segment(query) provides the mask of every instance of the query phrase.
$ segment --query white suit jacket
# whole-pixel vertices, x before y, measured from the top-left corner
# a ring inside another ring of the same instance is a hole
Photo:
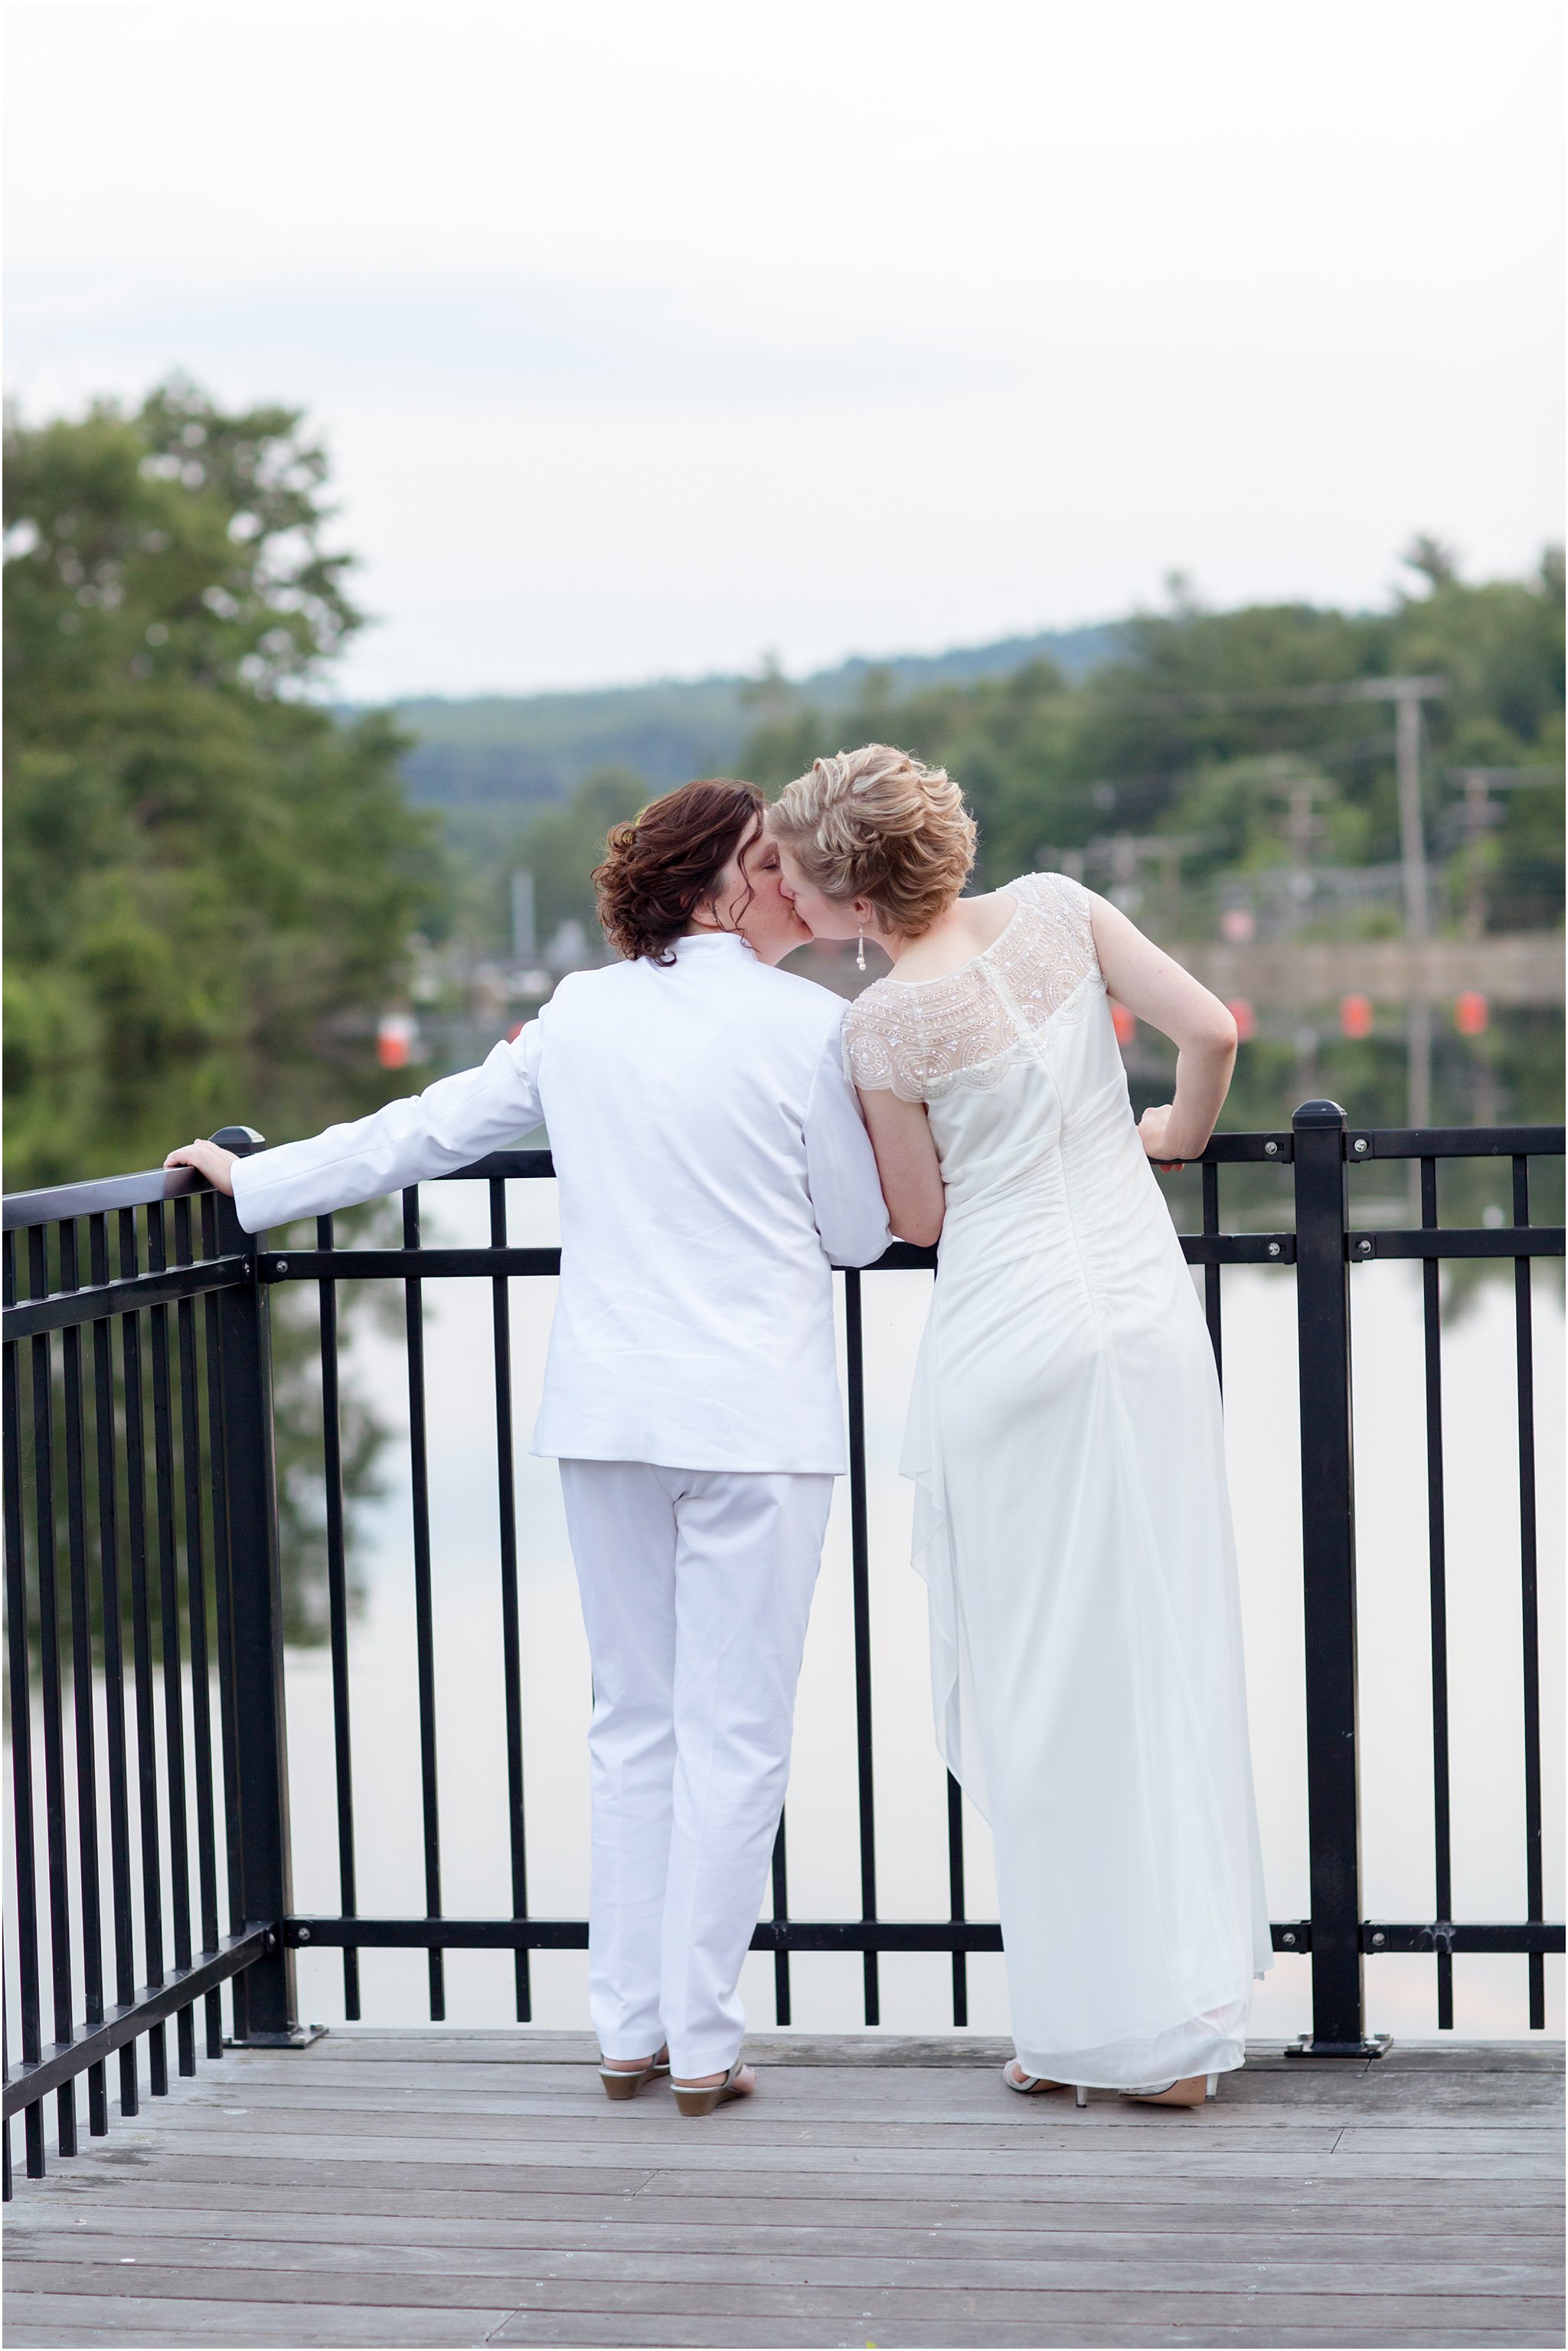
[[[890,1237],[873,1152],[840,1056],[843,1002],[825,988],[763,965],[737,934],[681,939],[671,967],[641,959],[566,977],[538,1017],[482,1064],[359,1121],[235,1163],[233,1186],[240,1222],[251,1231],[348,1206],[464,1166],[546,1122],[560,1187],[561,1277],[533,1450],[541,1454],[713,1470],[841,1473],[847,1465],[837,1377],[830,1261],[860,1266],[880,1256]]]

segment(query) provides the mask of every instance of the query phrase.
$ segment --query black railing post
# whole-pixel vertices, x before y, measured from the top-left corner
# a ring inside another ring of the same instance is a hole
[[[221,1450],[227,1537],[230,1655],[219,1664],[232,1677],[239,1823],[239,1886],[230,1890],[237,1924],[268,1927],[275,1936],[266,1955],[233,1980],[235,2043],[271,2047],[301,2045],[312,2036],[298,2024],[294,1955],[286,1946],[282,1922],[292,1908],[281,1590],[274,1455],[268,1305],[259,1280],[218,1293],[220,1423],[213,1440]],[[232,1199],[216,1197],[219,1252],[257,1258],[260,1239],[241,1228]],[[251,1129],[225,1128],[212,1138],[246,1156],[263,1142]]]
[[[1354,1514],[1344,1111],[1330,1101],[1311,1101],[1293,1114],[1312,1994],[1312,2031],[1293,2054],[1364,2057],[1379,2052],[1364,2035],[1357,1725]]]

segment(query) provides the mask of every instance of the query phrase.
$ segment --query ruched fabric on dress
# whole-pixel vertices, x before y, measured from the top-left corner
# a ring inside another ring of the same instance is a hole
[[[948,1196],[937,1279],[916,1371],[902,1468],[915,1483],[915,1562],[927,1585],[935,1715],[940,1751],[992,1829],[1014,2035],[1023,2064],[1047,2078],[1125,2088],[1241,2064],[1252,1979],[1270,1963],[1247,1730],[1240,1617],[1217,1376],[1203,1320],[1164,1199],[1138,1141],[1082,889],[1062,876],[1033,876],[1009,886],[1018,909],[996,946],[949,981],[878,984],[853,1006],[845,1031],[850,1069],[925,1099]]]

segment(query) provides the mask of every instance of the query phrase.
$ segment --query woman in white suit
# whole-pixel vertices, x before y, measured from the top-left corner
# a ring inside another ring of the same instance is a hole
[[[882,1253],[889,1235],[873,1155],[841,1059],[841,1000],[775,966],[810,935],[784,894],[756,788],[725,779],[685,785],[614,831],[595,880],[603,925],[623,960],[566,978],[537,1019],[475,1069],[356,1122],[245,1160],[202,1141],[170,1155],[230,1193],[247,1231],[339,1208],[452,1171],[547,1123],[559,1185],[562,1270],[534,1451],[558,1458],[594,1676],[590,1998],[607,2093],[627,2097],[669,2065],[683,2112],[700,2114],[755,2085],[738,2056],[745,2025],[737,1979],[758,1913],[787,1778],[796,1682],[834,1477],[847,1468],[836,1369],[830,1264],[865,1265]]]

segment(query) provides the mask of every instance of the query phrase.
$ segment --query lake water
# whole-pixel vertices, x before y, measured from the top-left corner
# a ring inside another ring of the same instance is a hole
[[[1354,1270],[1364,1915],[1408,1920],[1434,1916],[1428,1619],[1419,1268],[1386,1261]],[[1479,1921],[1523,1917],[1522,1720],[1511,1280],[1478,1287],[1444,1334],[1455,1916]],[[430,1284],[425,1309],[444,1906],[450,1915],[506,1915],[510,1900],[488,1283]],[[1254,1752],[1271,1917],[1300,1917],[1308,1906],[1293,1279],[1264,1269],[1235,1269],[1225,1276],[1228,1432],[1242,1577]],[[924,1589],[908,1565],[911,1490],[895,1474],[904,1404],[930,1279],[886,1273],[865,1281],[879,1910],[890,1919],[946,1916],[945,1779],[931,1738]],[[363,1601],[350,1635],[360,1910],[368,1915],[423,1912],[405,1372],[401,1336],[364,1316],[347,1347],[348,1372],[390,1431],[386,1490],[360,1520]],[[530,1911],[540,1917],[582,1917],[587,1898],[589,1672],[554,1466],[525,1451],[540,1384],[554,1283],[531,1280],[512,1286]],[[790,1907],[803,1918],[859,1916],[848,1495],[841,1480],[808,1644],[788,1813]],[[1553,1280],[1536,1282],[1548,1917],[1561,1911],[1562,1307]],[[329,1665],[325,1650],[293,1650],[287,1662],[297,1909],[338,1910]],[[1470,2036],[1521,2034],[1526,2027],[1524,1960],[1464,1957],[1455,1963],[1457,2031]],[[948,2027],[950,1964],[944,1955],[883,1955],[882,2025],[915,2032]],[[1435,1967],[1428,1958],[1368,1959],[1368,2026],[1403,2035],[1435,2032]],[[795,2026],[846,2031],[861,2024],[859,1957],[805,1954],[791,1961]],[[501,2026],[513,2019],[510,1955],[450,1952],[446,1961],[448,2022]],[[426,2021],[424,1955],[365,1951],[361,1959],[364,2018],[392,2025]],[[1257,1992],[1254,2036],[1291,2036],[1309,2025],[1308,1962],[1282,1955]],[[585,1955],[543,1952],[532,1959],[536,2021],[586,2025]],[[442,1185],[423,1192],[427,1241],[476,1243],[488,1239],[482,1187]],[[328,2024],[342,2018],[340,1956],[300,1953],[301,2012]],[[554,1184],[509,1186],[511,1239],[540,1245],[557,1238]],[[1006,2031],[1000,1958],[969,1960],[971,2030]],[[996,1916],[984,1823],[967,1814],[968,1915]],[[744,1982],[751,2023],[772,2026],[772,1962],[754,1954]],[[1549,2029],[1562,2032],[1562,1960],[1548,1960]]]

